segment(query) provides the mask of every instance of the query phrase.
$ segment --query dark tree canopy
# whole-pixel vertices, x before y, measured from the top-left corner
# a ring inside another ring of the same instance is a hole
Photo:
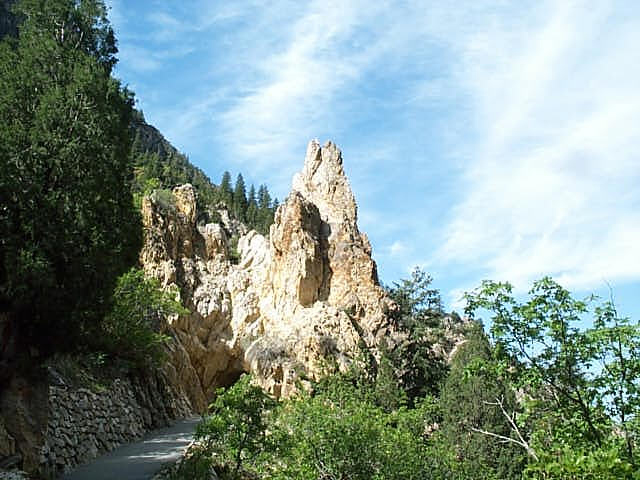
[[[133,98],[110,74],[115,61],[115,40],[105,14],[105,5],[100,0],[24,0],[15,7],[21,20],[18,39],[6,38],[0,43],[0,142],[0,206],[0,310],[13,324],[21,339],[45,351],[66,348],[78,337],[91,335],[109,306],[109,298],[117,277],[135,262],[140,244],[141,227],[131,198],[130,132]]]
[[[519,479],[527,457],[522,450],[492,437],[488,437],[474,430],[483,430],[507,436],[511,430],[508,423],[498,408],[488,408],[499,398],[511,411],[517,407],[514,394],[504,384],[501,378],[495,372],[479,369],[470,374],[473,363],[490,361],[492,355],[490,343],[484,332],[481,324],[475,322],[467,333],[465,343],[459,346],[452,358],[450,372],[445,381],[441,392],[440,403],[442,414],[442,441],[460,460],[460,470],[469,478],[478,478],[480,472],[485,472],[488,478]]]

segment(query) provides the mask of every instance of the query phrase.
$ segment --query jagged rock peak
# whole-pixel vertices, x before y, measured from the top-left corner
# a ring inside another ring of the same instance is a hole
[[[169,327],[174,340],[171,344],[169,378],[181,384],[195,407],[206,406],[218,386],[230,384],[243,370],[252,372],[260,386],[277,396],[286,396],[295,391],[300,371],[308,378],[318,378],[327,373],[327,364],[346,370],[363,342],[375,352],[382,346],[396,343],[397,332],[388,312],[395,307],[379,284],[369,242],[357,227],[357,211],[354,195],[344,172],[341,151],[330,141],[322,147],[313,140],[308,147],[303,170],[293,179],[293,190],[277,211],[268,239],[253,231],[240,236],[237,246],[238,259],[235,263],[229,254],[231,247],[224,228],[216,224],[198,225],[194,191],[190,185],[174,188],[174,208],[163,208],[161,198],[148,198],[143,203],[145,242],[141,258],[146,272],[168,286],[174,283],[189,313],[171,321]]]
[[[348,180],[344,172],[342,154],[339,148],[329,140],[322,148],[317,140],[311,140],[308,145],[303,170],[294,176],[292,189],[298,192],[306,199],[317,206],[322,219],[334,227],[346,222],[354,226],[357,221],[357,206]]]

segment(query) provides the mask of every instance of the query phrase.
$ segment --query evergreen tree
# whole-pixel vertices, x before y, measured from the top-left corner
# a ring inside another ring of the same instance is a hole
[[[247,200],[246,195],[246,190],[244,180],[242,174],[239,173],[237,177],[233,194],[233,211],[236,218],[241,221],[246,221]]]
[[[18,39],[6,38],[0,43],[0,189],[0,314],[13,321],[19,339],[43,352],[71,347],[80,335],[87,339],[98,330],[100,321],[109,307],[109,299],[117,277],[136,261],[141,238],[140,221],[133,205],[130,187],[131,167],[129,156],[133,97],[110,74],[117,58],[114,35],[106,17],[106,8],[102,0],[24,0],[16,5],[16,12],[23,20]]]
[[[219,188],[220,201],[230,210],[232,209],[233,191],[231,185],[231,174],[226,170],[223,174]]]
[[[258,206],[260,210],[265,210],[270,208],[271,202],[271,198],[266,185],[262,184],[258,190]]]
[[[266,185],[262,184],[258,190],[258,200],[257,226],[257,230],[264,235],[267,234],[270,226],[273,222],[273,212],[271,209],[271,198]]]
[[[447,372],[446,362],[440,356],[435,354],[432,348],[434,344],[444,345],[446,338],[443,329],[446,315],[443,308],[439,291],[431,286],[432,278],[427,273],[416,267],[411,274],[411,278],[402,280],[387,291],[398,307],[394,314],[400,329],[407,333],[407,340],[389,353],[395,366],[403,388],[411,399],[425,395],[426,393],[437,394],[443,379]],[[458,319],[452,315],[450,319]]]
[[[246,219],[247,223],[250,228],[255,229],[257,223],[258,209],[256,197],[256,192],[253,183],[250,187],[249,192],[247,198],[247,210]]]
[[[444,444],[460,461],[457,467],[462,478],[485,479],[519,479],[526,462],[526,455],[523,450],[511,444],[506,444],[496,438],[483,435],[480,430],[508,436],[510,432],[510,425],[499,409],[488,407],[499,400],[509,412],[516,410],[515,396],[493,370],[482,366],[491,360],[491,347],[480,323],[474,323],[467,335],[465,343],[460,346],[453,357],[451,364],[451,370],[444,384],[440,401],[442,416],[442,432]]]

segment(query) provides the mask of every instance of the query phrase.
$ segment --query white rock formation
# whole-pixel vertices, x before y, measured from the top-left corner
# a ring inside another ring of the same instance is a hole
[[[242,371],[251,371],[263,387],[278,396],[291,393],[301,372],[313,378],[323,375],[330,368],[346,368],[356,352],[361,341],[374,348],[384,341],[394,343],[395,330],[386,313],[393,306],[379,285],[368,239],[357,228],[357,205],[343,169],[340,150],[330,142],[323,147],[313,140],[308,148],[303,171],[294,177],[292,193],[278,209],[268,239],[252,230],[238,240],[239,263],[230,262],[228,235],[219,224],[196,226],[195,193],[189,184],[174,189],[175,205],[163,206],[152,197],[145,199],[142,210],[147,238],[140,258],[147,273],[161,280],[165,286],[177,284],[183,302],[191,314],[171,320],[170,329],[175,339],[171,346],[170,377],[183,385],[194,405],[202,409],[217,387],[231,383]]]

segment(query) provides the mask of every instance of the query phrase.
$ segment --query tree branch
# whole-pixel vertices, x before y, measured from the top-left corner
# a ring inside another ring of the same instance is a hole
[[[485,404],[499,407],[501,412],[508,422],[512,430],[513,430],[519,439],[516,439],[484,430],[475,428],[472,428],[472,431],[497,438],[506,443],[513,443],[524,448],[531,457],[538,461],[538,457],[533,449],[524,438],[515,422],[515,413],[510,416],[504,407],[503,398],[497,399],[497,397],[495,402],[484,402]]]

